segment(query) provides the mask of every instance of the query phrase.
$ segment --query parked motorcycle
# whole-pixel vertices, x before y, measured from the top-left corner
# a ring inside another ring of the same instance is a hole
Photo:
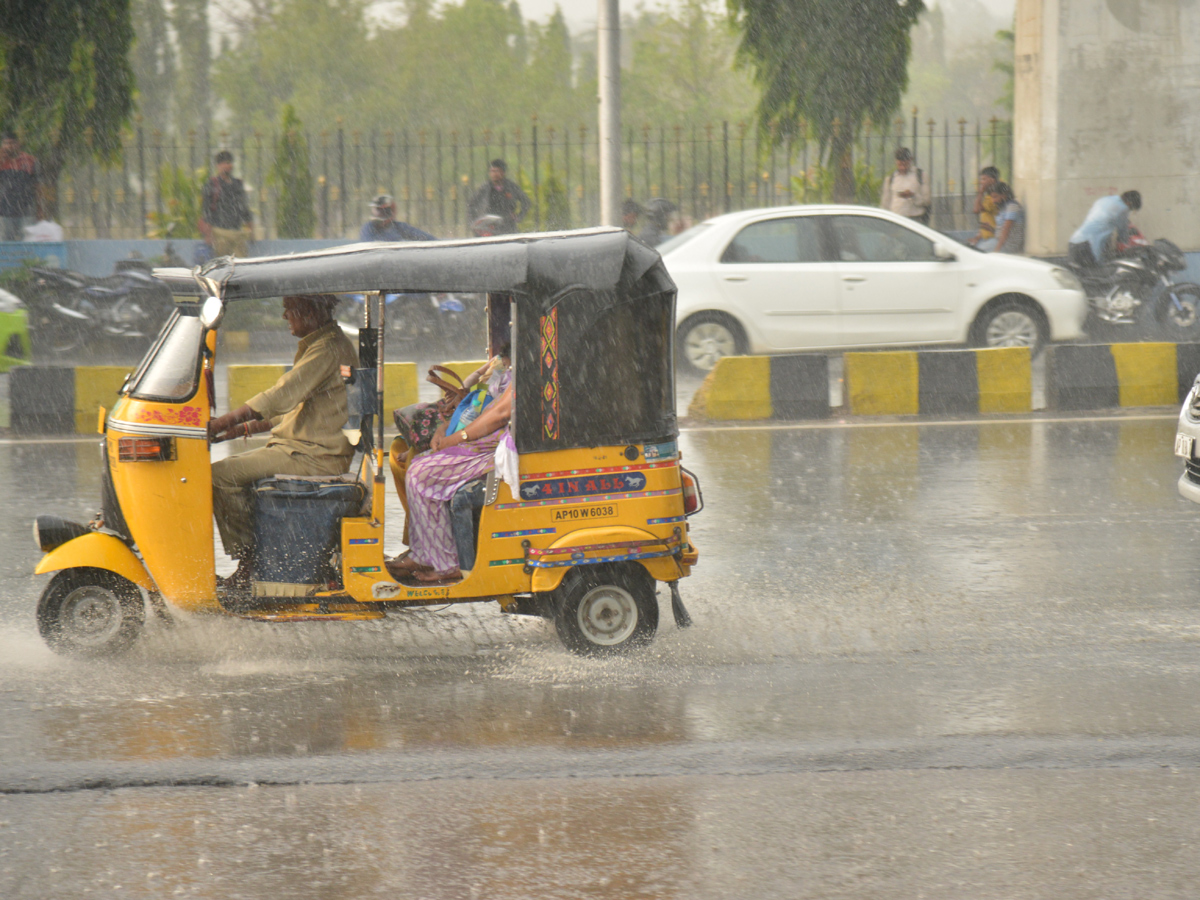
[[[1131,327],[1141,337],[1159,338],[1174,342],[1197,341],[1200,337],[1200,285],[1188,282],[1173,282],[1172,273],[1186,269],[1187,263],[1181,250],[1172,241],[1161,239],[1150,242],[1133,229],[1130,242],[1118,249],[1118,255],[1099,266],[1087,268],[1071,267],[1082,283],[1095,317],[1105,323]]]
[[[387,340],[414,357],[419,353],[468,353],[486,344],[484,324],[483,297],[472,294],[393,293],[386,295]],[[344,330],[351,331],[361,326],[364,299],[362,294],[347,295],[340,317]]]
[[[100,336],[137,344],[136,351],[141,352],[155,338],[174,307],[172,295],[166,285],[154,278],[150,264],[140,259],[117,260],[112,275],[100,278],[86,276],[69,270],[35,267],[32,288],[25,300],[29,310],[30,327],[35,348],[54,357],[69,354]]]

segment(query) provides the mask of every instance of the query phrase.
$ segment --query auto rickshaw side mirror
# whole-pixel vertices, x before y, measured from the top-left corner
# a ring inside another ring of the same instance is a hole
[[[223,317],[225,310],[225,306],[223,302],[219,297],[213,296],[207,296],[203,302],[200,315],[201,321],[204,326],[209,329],[214,329],[218,327]]]

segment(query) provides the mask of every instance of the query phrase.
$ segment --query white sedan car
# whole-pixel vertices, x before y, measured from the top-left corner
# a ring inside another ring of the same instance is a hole
[[[983,253],[903,217],[879,209],[857,206],[808,205],[750,210],[713,217],[658,247],[678,288],[677,343],[681,364],[699,373],[710,371],[724,355],[936,344],[968,344],[974,346],[1029,346],[1035,354],[1048,341],[1081,338],[1088,305],[1079,281],[1069,270],[1040,261],[1012,255]]]

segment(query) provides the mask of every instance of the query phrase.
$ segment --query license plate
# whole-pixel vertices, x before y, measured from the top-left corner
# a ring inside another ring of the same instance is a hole
[[[1175,446],[1174,451],[1175,455],[1189,460],[1193,458],[1194,442],[1194,437],[1186,434],[1178,433],[1175,437]]]
[[[564,522],[583,521],[617,517],[617,504],[606,504],[601,506],[581,507],[565,507],[554,511],[552,518],[556,522]]]

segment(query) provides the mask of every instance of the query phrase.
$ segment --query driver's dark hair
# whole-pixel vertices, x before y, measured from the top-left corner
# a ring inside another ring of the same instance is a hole
[[[227,150],[220,150],[215,156],[215,163],[220,164],[224,162],[233,162],[233,155],[231,151]]]
[[[1011,186],[1007,182],[998,181],[992,188],[991,193],[999,195],[1004,201],[1010,201],[1015,199]]]
[[[987,166],[980,171],[980,175],[993,178],[994,180],[999,181],[1000,179],[1000,173],[997,167],[993,166]]]
[[[507,165],[503,158],[495,158],[490,163],[490,167],[499,169],[503,172],[507,172]]]
[[[1136,190],[1130,190],[1121,194],[1121,199],[1130,210],[1135,211],[1139,210],[1142,206],[1142,198],[1140,192]]]

